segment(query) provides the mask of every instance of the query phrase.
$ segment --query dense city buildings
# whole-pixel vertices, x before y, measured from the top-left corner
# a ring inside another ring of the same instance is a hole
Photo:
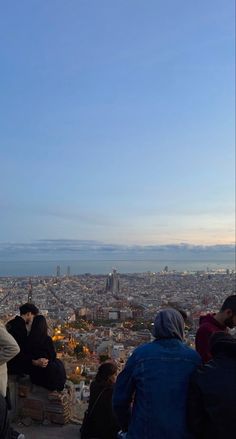
[[[47,318],[58,354],[65,363],[68,376],[74,381],[79,399],[88,400],[88,383],[94,375],[100,362],[110,358],[116,361],[121,368],[132,351],[137,345],[150,341],[152,337],[152,323],[157,312],[162,307],[171,306],[185,311],[188,316],[188,328],[186,334],[186,340],[189,345],[194,346],[194,338],[200,315],[204,313],[217,311],[225,298],[230,295],[235,293],[235,272],[226,270],[193,272],[174,272],[165,267],[163,271],[156,273],[151,272],[127,274],[118,274],[115,269],[108,275],[92,275],[88,274],[72,276],[69,269],[66,276],[61,276],[57,266],[57,277],[41,277],[21,278],[5,277],[0,278],[0,316],[2,321],[6,321],[19,312],[19,305],[28,301],[35,303]]]

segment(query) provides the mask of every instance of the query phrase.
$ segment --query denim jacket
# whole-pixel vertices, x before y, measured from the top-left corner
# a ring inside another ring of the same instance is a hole
[[[113,408],[123,430],[128,431],[127,439],[187,439],[191,437],[187,431],[186,422],[186,400],[189,377],[201,362],[200,357],[197,352],[191,349],[178,339],[161,339],[141,346],[136,349],[128,360],[124,369],[118,376],[113,395]]]

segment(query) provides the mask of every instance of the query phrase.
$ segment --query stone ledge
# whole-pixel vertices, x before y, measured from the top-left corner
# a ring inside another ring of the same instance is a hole
[[[9,383],[12,405],[12,409],[10,413],[10,417],[12,420],[22,418],[30,418],[35,421],[54,423],[62,425],[69,423],[70,419],[75,417],[73,411],[76,403],[75,390],[73,385],[71,382],[67,381],[65,388],[62,392],[55,391],[51,392],[44,388],[32,384],[28,376],[24,377],[25,378],[11,377],[10,376]]]
[[[20,424],[20,423],[14,424],[14,428],[21,433],[25,434],[26,439],[80,439],[80,426],[76,425],[67,424],[63,426],[59,425],[51,424],[46,426],[39,424],[34,423],[27,427]]]

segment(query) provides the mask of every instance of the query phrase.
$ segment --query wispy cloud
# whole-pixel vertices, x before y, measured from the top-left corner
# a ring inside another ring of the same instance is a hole
[[[132,259],[139,258],[144,258],[174,257],[178,258],[187,257],[217,257],[227,257],[233,259],[235,254],[235,248],[233,244],[225,245],[195,245],[183,242],[174,244],[162,245],[125,245],[109,244],[93,240],[56,239],[44,239],[27,243],[16,243],[10,242],[0,243],[0,259],[3,260],[28,258],[33,260],[45,258],[53,259],[62,258],[96,258],[107,258],[112,257]]]

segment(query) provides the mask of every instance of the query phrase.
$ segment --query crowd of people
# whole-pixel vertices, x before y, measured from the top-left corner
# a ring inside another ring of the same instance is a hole
[[[225,300],[219,312],[201,319],[199,328],[196,335],[196,350],[189,347],[184,343],[185,317],[184,313],[174,309],[167,308],[158,312],[154,324],[154,341],[137,347],[129,358],[123,370],[118,376],[115,384],[113,375],[111,386],[109,370],[107,365],[107,379],[103,381],[102,389],[110,388],[109,392],[93,395],[93,388],[97,388],[99,373],[91,387],[91,396],[88,411],[85,417],[81,432],[81,439],[113,439],[117,438],[136,439],[228,439],[236,438],[236,340],[229,332],[236,324],[236,295],[232,295]],[[103,411],[102,397],[107,399]],[[104,423],[97,422],[104,418]],[[101,369],[106,365],[100,365]]]
[[[230,439],[236,437],[236,338],[230,334],[230,329],[236,327],[236,294],[226,299],[218,313],[201,317],[199,328],[196,335],[196,350],[188,347],[184,340],[185,334],[185,313],[172,308],[164,308],[158,312],[154,322],[153,341],[137,347],[129,358],[122,372],[117,376],[118,368],[113,362],[108,361],[100,365],[96,376],[90,387],[90,396],[88,409],[85,414],[80,433],[82,439],[214,439]],[[24,435],[18,433],[11,428],[8,421],[7,392],[7,374],[29,375],[32,382],[51,390],[63,391],[66,379],[66,375],[63,363],[57,358],[52,339],[49,335],[46,319],[33,304],[28,303],[20,306],[20,315],[8,322],[6,326],[0,325],[0,439],[23,439]]]

